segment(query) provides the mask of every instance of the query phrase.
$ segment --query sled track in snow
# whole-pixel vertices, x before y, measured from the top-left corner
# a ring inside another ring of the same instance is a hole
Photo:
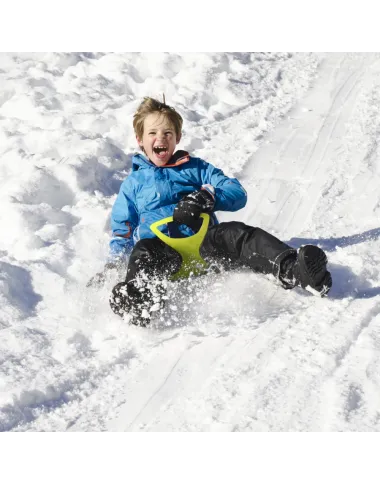
[[[325,170],[327,158],[326,155],[329,148],[329,144],[334,134],[334,130],[341,121],[344,106],[351,96],[353,97],[357,94],[355,90],[362,75],[362,69],[358,69],[356,72],[351,74],[343,84],[333,100],[330,110],[324,121],[318,133],[317,138],[311,152],[306,165],[301,175],[301,179],[309,180],[310,181],[307,187],[304,191],[308,196],[308,200],[318,200],[319,195],[323,186],[327,182],[315,183],[315,179],[322,179],[316,175],[321,173]],[[301,199],[294,209],[291,203],[289,204],[289,199],[293,196],[292,192],[284,201],[273,224],[277,226],[281,214],[288,213],[293,214],[287,224],[292,227],[295,217],[301,218],[305,215],[301,212],[305,201]],[[336,109],[337,113],[333,113]],[[290,206],[288,211],[287,206]],[[309,207],[309,213],[311,212]]]

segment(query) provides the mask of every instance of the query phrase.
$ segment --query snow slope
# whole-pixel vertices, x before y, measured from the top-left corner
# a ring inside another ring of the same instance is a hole
[[[377,139],[380,126],[380,56],[376,54],[148,54],[0,54],[0,200],[1,241],[0,252],[0,429],[4,431],[75,431],[84,430],[317,431],[380,430],[379,355],[380,338],[379,211],[380,155]],[[193,152],[241,179],[249,195],[247,207],[240,212],[219,214],[222,220],[238,219],[263,228],[296,247],[309,241],[318,244],[327,252],[335,284],[328,298],[318,299],[300,290],[284,291],[270,278],[243,272],[204,277],[170,288],[171,303],[151,330],[131,327],[110,312],[107,299],[113,280],[102,289],[87,289],[84,284],[102,267],[107,250],[109,213],[121,182],[128,173],[135,143],[131,120],[136,107],[144,95],[160,96],[163,91],[185,118],[185,132],[180,147]]]

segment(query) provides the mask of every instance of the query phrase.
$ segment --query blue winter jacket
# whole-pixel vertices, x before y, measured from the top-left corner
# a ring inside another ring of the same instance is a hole
[[[192,157],[186,152],[181,150],[176,152],[167,165],[160,167],[156,166],[141,154],[134,155],[132,161],[132,172],[123,182],[116,200],[112,208],[111,223],[113,235],[110,244],[109,262],[129,256],[135,244],[139,239],[157,237],[150,231],[150,225],[156,221],[171,216],[177,203],[187,194],[200,189],[204,186],[211,185],[215,191],[215,204],[214,211],[237,211],[245,206],[247,199],[246,192],[237,179],[228,177],[219,169],[199,158]],[[159,227],[161,231],[172,237],[176,237],[192,235],[193,231],[188,227],[184,225],[179,226],[175,223],[171,223],[166,226]],[[218,223],[214,213],[211,222]]]

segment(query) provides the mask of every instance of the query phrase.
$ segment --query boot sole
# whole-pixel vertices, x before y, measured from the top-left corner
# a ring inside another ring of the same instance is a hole
[[[327,258],[324,252],[319,247],[311,245],[306,245],[301,247],[298,254],[298,259],[300,266],[300,272],[301,286],[308,291],[319,296],[325,296],[331,288],[332,282],[331,274],[326,270]]]

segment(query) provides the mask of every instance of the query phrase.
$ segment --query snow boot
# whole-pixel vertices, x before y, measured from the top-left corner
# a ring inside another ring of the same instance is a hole
[[[142,290],[138,288],[132,283],[121,282],[114,287],[109,301],[111,308],[114,313],[122,317],[126,315],[130,317],[129,323],[138,326],[146,327],[150,323],[152,311],[156,311],[164,307],[164,300],[162,297],[166,289],[160,285],[157,285],[155,289],[155,296],[147,289]]]
[[[130,317],[129,323],[139,326],[146,327],[150,322],[147,312],[144,312],[143,303],[144,303],[141,297],[141,293],[137,292],[135,288],[131,285],[129,285],[125,282],[118,283],[113,289],[109,300],[110,306],[114,313],[121,317],[128,315]]]
[[[327,258],[323,250],[316,246],[312,245],[305,245],[300,248],[297,253],[290,256],[282,262],[280,274],[280,279],[286,289],[290,289],[299,286],[311,293],[322,297],[328,293],[332,285],[332,280],[330,272],[326,270]]]

